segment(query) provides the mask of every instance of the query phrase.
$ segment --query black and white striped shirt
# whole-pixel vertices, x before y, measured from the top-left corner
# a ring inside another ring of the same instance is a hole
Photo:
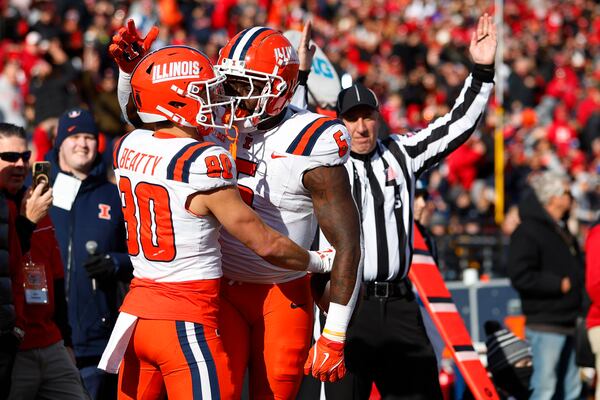
[[[450,112],[437,120],[424,129],[411,135],[392,135],[384,141],[378,140],[377,145],[372,153],[362,156],[352,153],[352,157],[346,166],[361,213],[365,256],[363,281],[389,281],[406,277],[411,263],[413,250],[413,202],[416,179],[426,170],[437,163],[465,142],[475,129],[484,112],[488,99],[493,87],[491,75],[478,75],[475,71],[474,75],[469,75],[459,96]],[[378,207],[375,203],[378,190],[383,197],[383,205]],[[369,162],[373,172],[370,183],[367,172]],[[356,185],[356,181],[360,187],[360,191]]]

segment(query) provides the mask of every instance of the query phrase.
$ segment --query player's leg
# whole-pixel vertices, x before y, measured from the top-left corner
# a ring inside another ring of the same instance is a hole
[[[154,354],[164,379],[169,400],[199,399],[232,399],[228,360],[223,348],[222,342],[216,329],[196,323],[183,321],[171,321],[173,334],[168,341],[164,341],[159,352]]]
[[[149,363],[146,355],[148,346],[154,344],[160,343],[164,336],[164,332],[157,331],[153,338],[148,337],[147,326],[149,321],[140,319],[135,327],[119,371],[118,392],[118,397],[120,400],[141,399],[147,400],[164,398],[166,393],[162,376],[160,372],[156,366]]]
[[[229,359],[229,371],[231,386],[230,391],[234,399],[239,399],[241,395],[244,377],[248,364],[250,340],[249,327],[247,322],[240,311],[235,308],[230,302],[225,288],[221,293],[219,317],[219,331],[225,352]],[[250,297],[245,301],[253,301]]]
[[[294,399],[299,388],[303,375],[303,368],[309,349],[313,325],[313,303],[308,276],[294,281],[272,286],[269,295],[265,301],[264,318],[264,325],[253,326],[252,337],[250,385],[253,399]]]

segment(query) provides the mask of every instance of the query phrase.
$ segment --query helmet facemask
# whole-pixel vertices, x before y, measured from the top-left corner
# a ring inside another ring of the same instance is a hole
[[[227,129],[231,128],[233,121],[223,121],[222,116],[229,113],[233,113],[235,100],[224,95],[223,83],[227,77],[218,74],[214,78],[207,80],[189,82],[185,93],[178,93],[182,90],[173,85],[172,87],[178,94],[183,95],[198,102],[199,106],[198,113],[196,117],[196,123],[204,127],[211,128],[220,128]]]
[[[286,91],[287,85],[284,79],[275,74],[270,74],[245,68],[244,62],[237,61],[229,59],[223,59],[221,64],[214,67],[218,74],[225,75],[227,79],[224,84],[225,95],[234,100],[234,110],[232,122],[242,122],[249,121],[254,125],[272,116],[268,114],[268,110],[269,100],[277,98]],[[248,103],[254,101],[256,102],[248,107]]]

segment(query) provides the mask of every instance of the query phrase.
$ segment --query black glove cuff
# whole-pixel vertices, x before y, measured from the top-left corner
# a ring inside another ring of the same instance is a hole
[[[310,73],[310,70],[306,71],[300,70],[298,73],[298,79],[299,85],[301,85],[306,86],[307,84],[308,77]]]
[[[483,64],[474,64],[472,72],[474,78],[480,81],[485,82],[493,82],[495,73],[494,64],[485,65]]]

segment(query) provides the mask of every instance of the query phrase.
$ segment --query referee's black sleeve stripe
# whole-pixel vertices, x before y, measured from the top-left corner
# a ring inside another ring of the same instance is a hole
[[[444,158],[449,154],[455,150],[467,140],[474,131],[478,125],[481,118],[481,115],[475,122],[473,126],[457,137],[449,143],[447,149],[437,154],[433,157],[429,159],[424,163],[422,167],[415,172],[415,176],[418,178],[423,172],[440,161]]]
[[[424,139],[415,145],[406,145],[404,146],[407,153],[411,158],[416,158],[426,152],[428,146],[437,141],[448,134],[450,126],[460,119],[465,116],[468,110],[474,102],[482,88],[482,82],[478,80],[472,79],[470,85],[465,92],[463,102],[452,110],[451,119],[445,124],[435,129]],[[458,136],[460,137],[466,134],[464,133]],[[446,155],[449,152],[445,151]]]

